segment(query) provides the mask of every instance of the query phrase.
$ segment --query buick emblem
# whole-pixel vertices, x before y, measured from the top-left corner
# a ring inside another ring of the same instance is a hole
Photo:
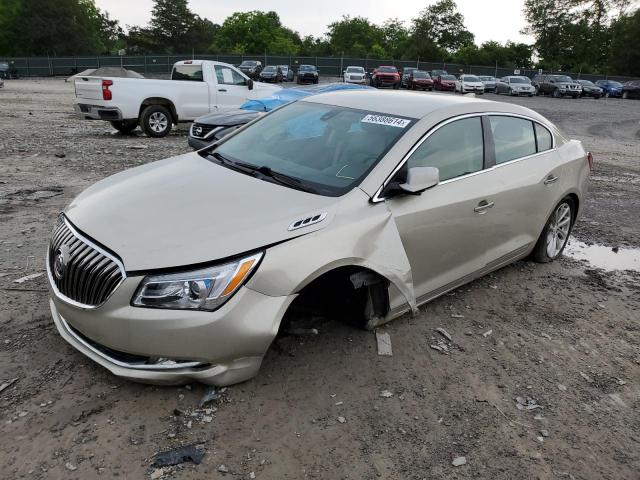
[[[56,279],[61,280],[64,275],[67,263],[69,259],[69,246],[63,245],[56,250],[54,256],[54,264],[53,269]]]
[[[203,131],[202,127],[198,126],[196,127],[194,127],[194,134],[197,136],[201,136],[201,135]]]

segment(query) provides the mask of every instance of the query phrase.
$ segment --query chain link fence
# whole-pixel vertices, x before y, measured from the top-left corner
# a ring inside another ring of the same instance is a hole
[[[50,57],[20,57],[0,59],[9,62],[19,75],[24,77],[69,76],[85,70],[111,66],[120,66],[149,76],[170,74],[172,66],[175,62],[188,59],[213,60],[238,65],[244,60],[259,60],[265,65],[290,65],[294,67],[304,64],[312,64],[317,66],[322,76],[339,77],[348,66],[362,66],[367,72],[380,65],[394,65],[398,68],[413,67],[428,71],[441,69],[457,75],[462,73],[500,77],[514,74],[518,69],[493,66],[468,65],[443,62],[341,57],[315,57],[264,55],[241,55],[237,54],[219,55],[144,55],[98,56]],[[574,78],[593,80],[605,78],[621,81],[631,80],[631,77],[612,75],[599,75],[568,72],[561,72]],[[519,74],[531,77],[538,73],[536,69],[519,69]]]

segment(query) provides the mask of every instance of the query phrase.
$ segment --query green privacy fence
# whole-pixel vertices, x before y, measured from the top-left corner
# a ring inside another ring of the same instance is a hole
[[[265,55],[241,55],[237,54],[219,55],[200,55],[187,54],[183,55],[144,55],[98,56],[50,57],[26,57],[4,58],[0,57],[0,61],[8,61],[17,71],[18,75],[26,77],[40,76],[69,76],[87,69],[111,66],[119,66],[136,71],[144,75],[160,75],[169,73],[173,64],[178,61],[188,59],[214,60],[237,65],[244,60],[261,60],[263,64],[290,65],[294,67],[303,64],[312,64],[318,67],[322,76],[340,76],[342,71],[348,66],[360,66],[369,71],[380,65],[394,65],[400,69],[404,67],[415,67],[425,70],[443,69],[452,74],[463,73],[481,75],[492,75],[498,77],[514,74],[515,69],[492,66],[467,65],[432,61],[335,57],[312,57]],[[594,80],[605,78],[623,81],[631,79],[629,77],[582,74],[563,72],[575,78]],[[531,69],[521,69],[519,74],[532,77],[539,71]]]

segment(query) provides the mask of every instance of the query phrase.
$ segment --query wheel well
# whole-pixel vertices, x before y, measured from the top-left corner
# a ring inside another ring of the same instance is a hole
[[[178,123],[178,118],[177,111],[173,103],[169,100],[164,98],[158,97],[152,97],[144,100],[140,107],[139,114],[139,118],[141,117],[143,110],[147,107],[151,105],[160,105],[164,106],[168,108],[171,114],[173,123],[176,124]]]
[[[325,273],[304,287],[289,307],[283,318],[280,329],[288,329],[298,321],[315,317],[320,317],[336,319],[361,328],[372,328],[380,324],[386,317],[389,310],[389,298],[388,289],[390,282],[383,276],[367,268],[356,266],[342,266]]]
[[[567,197],[571,199],[573,201],[574,205],[574,209],[572,223],[575,223],[579,209],[579,200],[578,196],[574,193],[572,193],[567,195]]]

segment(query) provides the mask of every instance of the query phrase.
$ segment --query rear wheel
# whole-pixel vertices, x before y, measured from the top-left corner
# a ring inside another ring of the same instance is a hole
[[[568,240],[573,225],[573,221],[575,217],[575,204],[571,198],[565,197],[557,206],[552,213],[545,226],[533,250],[532,255],[533,260],[540,263],[547,263],[553,261],[562,254]]]
[[[171,114],[167,108],[161,105],[150,105],[144,109],[141,118],[141,127],[147,136],[158,138],[168,135],[172,126]]]
[[[135,130],[138,125],[138,120],[123,120],[121,121],[114,121],[110,122],[112,126],[122,134],[129,134]]]
[[[553,90],[552,96],[555,98],[560,98],[561,96],[560,92],[558,88],[557,88]]]

